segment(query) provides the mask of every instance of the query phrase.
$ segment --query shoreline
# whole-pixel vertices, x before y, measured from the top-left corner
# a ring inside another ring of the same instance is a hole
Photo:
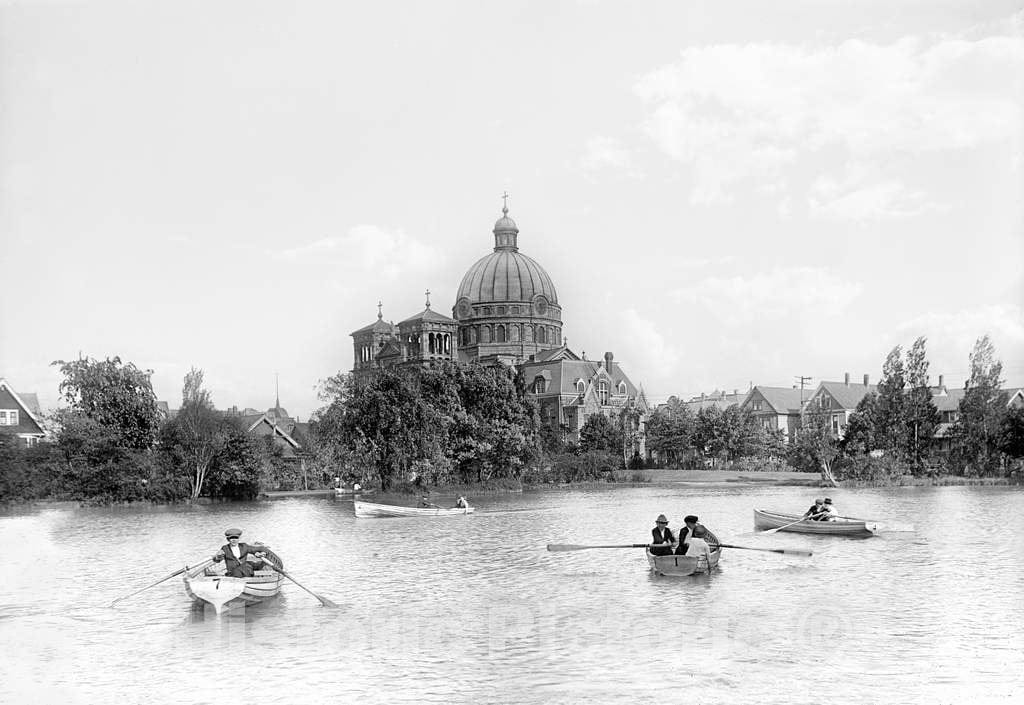
[[[720,470],[643,469],[615,471],[615,481],[596,480],[568,483],[513,484],[506,480],[467,485],[463,484],[425,487],[411,490],[404,488],[382,492],[372,487],[365,494],[369,501],[404,504],[424,494],[431,496],[473,496],[558,491],[568,489],[606,489],[680,485],[715,487],[832,487],[815,474],[790,471],[773,471],[759,472]],[[1007,477],[967,477],[951,475],[921,477],[905,476],[884,481],[841,480],[836,488],[878,488],[972,486],[1018,486],[1024,484],[1020,479]],[[228,503],[232,500],[218,500],[202,497],[195,501],[163,502],[136,501],[104,504],[81,500],[47,499],[0,501],[0,510],[36,507],[54,509],[163,507]],[[336,498],[333,488],[313,490],[264,491],[254,501],[272,501],[291,498]],[[336,499],[351,500],[353,495],[344,495]]]

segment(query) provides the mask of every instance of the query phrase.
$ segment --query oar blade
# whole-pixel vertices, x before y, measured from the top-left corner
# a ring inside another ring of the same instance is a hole
[[[590,546],[569,544],[547,544],[547,550],[551,552],[562,552],[584,550],[590,548]]]

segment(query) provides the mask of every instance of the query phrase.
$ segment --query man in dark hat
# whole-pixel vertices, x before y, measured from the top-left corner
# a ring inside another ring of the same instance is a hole
[[[225,535],[228,540],[227,544],[221,547],[220,551],[212,557],[215,562],[225,561],[226,576],[239,578],[252,577],[255,571],[264,567],[264,562],[260,559],[264,554],[264,548],[260,545],[251,545],[240,542],[241,530],[232,528],[225,531]]]
[[[819,516],[824,510],[824,500],[821,498],[816,498],[814,504],[804,513],[803,518],[816,520],[820,518]]]
[[[837,517],[837,512],[830,497],[825,497],[823,504],[823,509],[821,514],[818,518],[824,521],[835,521]]]
[[[693,533],[695,529],[699,526],[698,517],[694,515],[688,515],[684,517],[684,528],[680,530],[678,546],[674,552],[678,555],[686,555],[688,548],[688,544],[685,539]]]
[[[652,544],[656,544],[650,548],[651,553],[658,556],[671,555],[673,552],[673,546],[676,540],[674,534],[668,527],[669,522],[665,514],[660,514],[656,520],[656,526],[652,531]]]

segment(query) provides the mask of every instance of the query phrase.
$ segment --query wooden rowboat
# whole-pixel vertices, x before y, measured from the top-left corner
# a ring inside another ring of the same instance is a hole
[[[354,495],[368,495],[374,493],[374,489],[365,489],[355,490],[351,488],[335,488],[335,497],[350,497]]]
[[[212,606],[217,614],[239,607],[253,605],[275,596],[279,593],[284,576],[273,569],[256,570],[254,576],[244,578],[226,577],[224,562],[215,563],[207,561],[185,571],[184,580],[186,592],[198,603]],[[277,555],[265,549],[269,559],[283,568],[283,563]]]
[[[879,529],[879,525],[875,523],[857,519],[838,519],[826,521],[802,520],[800,515],[794,515],[755,509],[754,514],[755,529],[760,531],[785,527],[779,530],[799,533],[825,535],[833,535],[862,538],[873,537]]]
[[[685,576],[710,572],[718,563],[721,553],[718,538],[708,530],[706,541],[709,546],[709,561],[703,556],[677,555],[659,556],[653,555],[648,548],[646,553],[650,569],[658,575],[671,576]]]
[[[355,514],[356,518],[401,517],[448,516],[469,514],[475,511],[475,507],[449,508],[417,507],[409,507],[393,505],[378,504],[354,500]]]

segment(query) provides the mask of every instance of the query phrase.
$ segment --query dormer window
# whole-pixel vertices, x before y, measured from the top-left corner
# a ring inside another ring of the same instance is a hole
[[[579,394],[583,394],[585,391],[585,385],[584,380],[580,379],[575,382],[576,389]]]
[[[546,380],[541,376],[537,376],[534,380],[533,386],[535,394],[541,394],[545,393],[546,389]]]

